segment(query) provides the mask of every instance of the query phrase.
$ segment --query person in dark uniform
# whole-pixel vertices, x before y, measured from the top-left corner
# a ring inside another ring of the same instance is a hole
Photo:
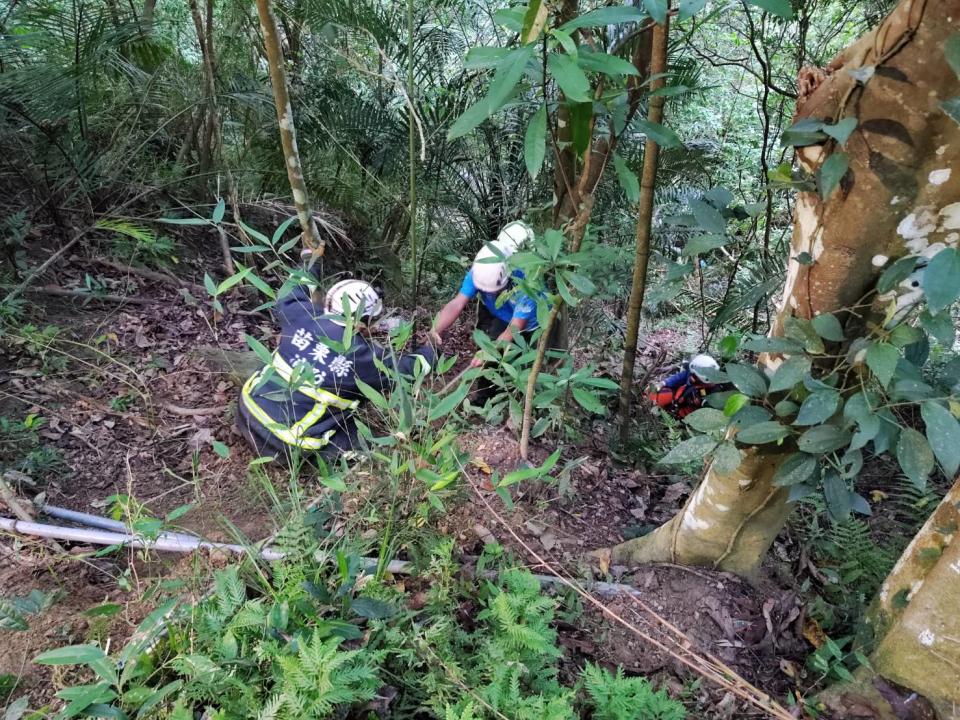
[[[270,363],[254,373],[243,386],[238,409],[238,430],[259,455],[273,457],[289,464],[295,456],[318,455],[329,461],[357,446],[357,428],[353,415],[364,397],[357,384],[358,379],[380,391],[387,391],[392,384],[391,373],[382,371],[377,364],[405,375],[413,375],[419,363],[421,372],[428,372],[437,359],[434,349],[428,344],[398,358],[365,336],[366,324],[382,312],[383,306],[380,296],[371,285],[361,280],[349,279],[337,283],[327,292],[323,309],[311,301],[312,286],[300,285],[278,301],[275,312],[280,328],[280,341]],[[345,337],[350,316],[357,320],[351,337]]]

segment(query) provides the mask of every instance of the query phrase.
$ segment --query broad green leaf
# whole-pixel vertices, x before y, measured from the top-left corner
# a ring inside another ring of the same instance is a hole
[[[616,151],[613,156],[615,168],[619,182],[624,191],[628,201],[632,204],[638,202],[640,193],[639,186],[639,180],[635,173],[629,168],[626,162]]]
[[[941,109],[960,126],[960,97],[953,97],[940,103]]]
[[[844,338],[842,327],[836,317],[830,313],[823,313],[813,318],[812,323],[814,329],[820,337],[826,340],[834,342],[841,342]]]
[[[681,257],[694,257],[703,254],[727,244],[728,239],[721,235],[702,234],[693,238],[686,243],[681,252]]]
[[[705,7],[707,0],[681,0],[679,4],[678,15],[678,20],[682,21],[690,18]]]
[[[30,699],[28,695],[25,695],[8,704],[6,708],[3,720],[21,720],[29,707],[29,703]]]
[[[929,262],[922,276],[922,285],[928,304],[932,311],[937,312],[951,305],[960,295],[960,252],[953,248],[945,248],[935,255]]]
[[[448,139],[455,139],[467,134],[499,110],[511,95],[525,70],[534,50],[534,45],[521,47],[511,52],[498,64],[486,96],[466,110],[456,121],[448,132]]]
[[[957,76],[960,77],[960,33],[954,33],[944,42],[944,54],[947,62]]]
[[[431,422],[447,416],[462,403],[469,390],[469,385],[462,383],[430,409],[427,419]]]
[[[917,256],[908,256],[897,259],[894,263],[884,270],[877,282],[877,293],[883,294],[893,289],[909,276],[914,271],[917,261]]]
[[[736,415],[739,411],[750,403],[750,398],[746,395],[739,393],[733,393],[725,402],[723,409],[723,413],[728,417]]]
[[[658,144],[661,148],[668,149],[676,148],[682,146],[682,142],[677,134],[672,130],[658,123],[647,120],[638,120],[633,123],[637,128],[646,135],[648,139]]]
[[[815,330],[811,321],[807,319],[795,316],[788,316],[784,322],[784,330],[787,337],[802,343],[806,351],[811,354],[822,354],[825,350],[824,343]]]
[[[827,511],[834,522],[842,522],[849,518],[851,509],[850,492],[846,484],[834,470],[830,469],[824,473],[823,488]]]
[[[822,198],[827,199],[838,185],[843,177],[847,172],[849,168],[849,158],[845,152],[834,152],[823,162],[817,172],[817,178],[819,191]]]
[[[577,62],[584,70],[613,76],[624,75],[639,75],[639,72],[633,64],[620,57],[600,52],[593,52],[585,49],[578,52]]]
[[[503,8],[495,12],[493,17],[495,22],[513,32],[519,33],[522,29],[525,12],[525,8],[519,7],[512,7],[510,8]]]
[[[592,296],[596,291],[596,287],[592,281],[587,277],[578,273],[570,272],[565,272],[565,277],[578,292],[585,296]]]
[[[772,484],[779,487],[789,486],[806,482],[812,479],[819,466],[818,458],[814,455],[802,452],[792,454],[779,465],[772,479]]]
[[[741,347],[746,350],[757,352],[778,353],[783,353],[793,355],[804,352],[803,346],[795,341],[787,338],[779,337],[755,336],[750,336],[742,342]]]
[[[361,597],[353,600],[350,605],[350,609],[354,614],[367,619],[384,619],[395,616],[399,613],[399,609],[394,605],[385,601],[367,597]]]
[[[222,198],[220,198],[213,211],[212,216],[212,222],[215,224],[219,224],[223,220],[225,213],[225,200]]]
[[[520,37],[521,43],[526,44],[538,40],[548,18],[549,8],[546,0],[531,0],[524,15]]]
[[[692,274],[694,268],[692,262],[689,261],[681,264],[677,263],[667,263],[667,272],[664,280],[667,284]]]
[[[378,409],[385,410],[389,410],[389,404],[387,400],[381,392],[375,388],[364,382],[359,377],[355,377],[355,381],[358,388],[365,397]]]
[[[850,502],[852,511],[865,516],[870,516],[872,513],[869,503],[864,497],[854,492],[850,492]]]
[[[146,717],[152,709],[161,703],[167,696],[180,689],[184,681],[178,679],[171,682],[154,692],[144,700],[138,709],[136,716],[138,718]]]
[[[574,102],[593,102],[592,93],[590,84],[586,76],[574,58],[566,54],[554,52],[549,55],[547,63],[549,72],[567,99]]]
[[[583,102],[581,103],[569,103],[570,136],[571,144],[578,156],[582,156],[590,145],[591,137],[591,122],[593,115],[593,102]]]
[[[852,436],[850,432],[831,424],[812,427],[802,434],[798,441],[798,447],[801,451],[813,454],[822,454],[834,451],[849,444]]]
[[[787,501],[789,503],[796,502],[815,493],[816,491],[816,487],[810,484],[804,483],[799,483],[790,486]]]
[[[505,488],[522,481],[530,479],[544,477],[552,470],[559,458],[561,450],[558,448],[547,459],[542,466],[524,468],[513,471],[504,476],[497,486],[501,488]]]
[[[473,70],[494,68],[511,52],[509,48],[482,46],[476,46],[469,50],[464,60],[463,65],[464,68]]]
[[[795,355],[782,362],[774,373],[770,383],[770,392],[777,392],[791,389],[802,381],[803,377],[810,372],[812,364],[810,358],[804,355]]]
[[[838,409],[841,398],[839,393],[835,390],[820,390],[811,394],[803,401],[794,424],[802,426],[817,425],[829,419]]]
[[[578,404],[588,412],[601,415],[606,414],[606,406],[593,394],[582,388],[574,387],[572,390],[573,397]]]
[[[252,336],[245,333],[244,336],[246,343],[262,362],[267,365],[271,365],[273,361],[273,354],[258,340]]]
[[[701,459],[711,452],[718,444],[716,440],[704,435],[699,435],[683,441],[670,450],[668,454],[659,461],[663,464],[682,464],[692,462]]]
[[[960,425],[951,412],[936,402],[929,401],[921,403],[921,415],[925,425],[927,438],[931,447],[945,474],[949,478],[954,477],[960,468]]]
[[[90,644],[84,644],[58,648],[42,653],[34,658],[33,662],[44,665],[61,665],[84,664],[107,657],[103,650],[98,646]]]
[[[889,337],[889,342],[896,347],[902,349],[919,342],[923,341],[924,337],[922,330],[905,323],[901,323],[893,328]]]
[[[875,343],[868,348],[866,355],[866,363],[883,387],[887,387],[894,375],[900,356],[899,351],[893,346],[887,343]]]
[[[544,162],[546,145],[546,125],[547,121],[546,106],[541,106],[531,119],[525,133],[524,146],[524,161],[529,174],[534,180],[538,175]]]
[[[759,371],[752,367],[745,365],[736,363],[726,364],[725,370],[728,376],[736,388],[749,397],[761,397],[765,395],[767,391],[767,383],[765,378]]]
[[[695,430],[702,432],[709,432],[723,429],[727,426],[729,419],[722,411],[712,408],[699,408],[684,418],[684,422]]]
[[[690,92],[690,87],[683,85],[676,85],[674,86],[666,86],[653,91],[649,95],[649,97],[675,97]]]
[[[952,348],[956,338],[956,330],[949,312],[945,311],[932,315],[929,311],[925,310],[920,314],[920,320],[922,327],[940,343],[947,348]]]
[[[858,123],[857,118],[853,117],[849,117],[841,120],[834,125],[824,125],[822,129],[826,134],[835,139],[842,147],[849,138],[849,137],[856,128]]]
[[[746,428],[771,419],[771,414],[765,409],[757,405],[748,404],[739,410],[732,418],[729,428],[735,431],[740,431]]]
[[[927,478],[934,469],[935,459],[930,445],[925,437],[919,432],[911,428],[907,427],[901,429],[900,436],[896,450],[897,458],[904,473],[916,487],[922,489],[926,484]]]
[[[648,15],[638,8],[626,5],[608,6],[598,8],[582,14],[562,25],[560,29],[569,32],[582,27],[599,27],[643,20]]]
[[[793,415],[798,411],[799,407],[795,402],[788,400],[783,400],[776,403],[773,410],[778,417],[787,417]]]
[[[722,235],[726,232],[726,221],[720,212],[711,204],[702,200],[694,200],[689,203],[690,208],[696,221],[700,227],[710,233]]]
[[[789,0],[747,0],[747,4],[755,6],[765,11],[778,16],[785,20],[794,20],[794,14]]]
[[[569,32],[557,28],[548,30],[550,35],[557,39],[565,52],[571,56],[575,57],[579,55],[580,51],[580,48]]]
[[[222,442],[218,440],[212,440],[212,447],[215,453],[221,458],[226,459],[230,457],[231,451],[229,446]]]
[[[666,22],[668,6],[667,5],[667,0],[643,0],[643,5],[650,16],[657,24],[662,25]]]
[[[764,444],[778,441],[788,436],[790,432],[787,427],[775,421],[764,421],[752,425],[738,432],[735,439],[740,442],[750,444]]]
[[[731,442],[722,442],[716,449],[713,454],[713,459],[711,467],[713,471],[722,474],[728,474],[734,472],[740,465],[742,458],[742,452]]]

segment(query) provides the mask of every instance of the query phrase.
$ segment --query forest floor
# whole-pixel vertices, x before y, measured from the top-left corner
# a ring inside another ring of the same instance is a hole
[[[209,305],[173,286],[75,260],[56,271],[59,287],[82,288],[92,274],[112,293],[137,299],[136,304],[88,303],[33,294],[30,315],[35,327],[58,326],[56,343],[41,342],[38,330],[26,326],[8,336],[0,368],[0,415],[10,422],[41,416],[44,422],[15,443],[12,434],[1,446],[4,462],[28,449],[36,450],[36,486],[20,488],[27,494],[42,492],[47,503],[95,514],[108,514],[114,496],[129,496],[156,518],[189,505],[190,509],[172,524],[214,541],[236,542],[238,532],[253,542],[272,535],[281,523],[263,486],[249,472],[251,453],[233,427],[233,406],[239,388],[229,374],[213,368],[199,348],[245,349],[244,332],[268,342],[274,330],[268,316],[240,314],[245,299],[238,293],[225,303],[225,315],[212,325]],[[670,518],[693,489],[696,478],[615,463],[599,433],[564,448],[563,460],[583,459],[566,482],[521,490],[509,512],[485,482],[492,472],[510,472],[518,463],[516,432],[485,425],[459,437],[460,446],[472,457],[461,502],[439,521],[438,532],[456,538],[462,556],[477,555],[485,543],[496,541],[532,572],[559,571],[575,578],[587,573],[586,553],[638,534]],[[57,591],[57,601],[24,632],[4,633],[0,677],[8,674],[37,700],[50,698],[52,671],[29,662],[42,650],[97,638],[120,642],[150,609],[159,593],[176,589],[200,597],[208,583],[211,557],[146,558],[135,552],[98,556],[92,547],[73,546],[65,557],[50,553],[40,544],[4,536],[0,541],[0,587],[4,596]],[[785,552],[771,553],[771,566],[754,586],[728,574],[668,565],[610,569],[614,580],[636,586],[646,604],[686,633],[702,651],[714,654],[777,699],[794,687],[810,645],[804,638],[805,611],[798,587],[782,567]],[[579,618],[559,622],[560,640],[574,665],[589,659],[661,679],[698,711],[693,717],[744,717],[752,715],[733,696],[696,682],[691,673],[587,604]],[[471,328],[462,322],[448,345],[469,358]],[[607,605],[623,617],[635,616],[638,610],[628,598]],[[541,462],[553,448],[533,444],[531,461]],[[320,486],[302,488],[307,498],[320,492]]]

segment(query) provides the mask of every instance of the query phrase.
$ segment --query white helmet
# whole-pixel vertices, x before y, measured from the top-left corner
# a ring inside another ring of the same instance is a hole
[[[715,378],[720,369],[718,362],[712,357],[706,354],[699,354],[690,359],[689,369],[697,378],[703,382],[712,382]]]
[[[532,230],[524,223],[520,221],[515,221],[510,223],[503,228],[494,242],[485,244],[477,254],[471,271],[474,284],[478,289],[484,292],[496,292],[501,290],[508,284],[510,273],[505,260],[515,253],[527,242],[532,242],[534,235]]]
[[[346,279],[335,284],[327,293],[325,299],[325,310],[328,314],[343,315],[355,313],[359,307],[363,307],[361,318],[372,318],[378,316],[383,311],[383,305],[380,297],[376,290],[367,282],[355,279]],[[349,310],[347,306],[349,302]]]

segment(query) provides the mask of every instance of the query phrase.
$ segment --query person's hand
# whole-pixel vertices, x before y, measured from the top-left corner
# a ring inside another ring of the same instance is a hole
[[[443,341],[441,336],[435,329],[431,329],[428,333],[428,339],[431,344],[436,347],[440,347]]]
[[[474,357],[471,362],[469,368],[481,368],[485,363],[482,352],[478,352]]]

